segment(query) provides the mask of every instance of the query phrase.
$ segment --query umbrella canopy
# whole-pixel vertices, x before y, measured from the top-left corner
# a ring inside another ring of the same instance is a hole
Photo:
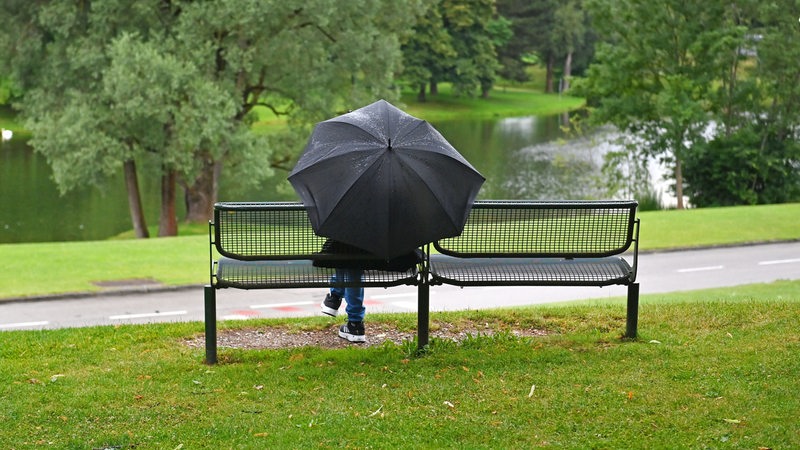
[[[363,249],[377,256],[388,259],[411,251],[419,246],[441,238],[459,235],[462,231],[473,202],[485,178],[428,123],[407,114],[383,99],[362,108],[317,124],[303,153],[288,179],[306,206],[313,228],[317,234]]]

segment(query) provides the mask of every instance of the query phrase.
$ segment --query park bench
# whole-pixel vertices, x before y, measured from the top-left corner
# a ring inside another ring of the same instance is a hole
[[[417,267],[405,271],[365,270],[360,281],[343,278],[333,283],[331,279],[336,269],[319,266],[327,261],[362,259],[364,254],[320,253],[326,238],[315,235],[303,204],[294,202],[265,202],[261,203],[216,203],[213,218],[209,225],[211,272],[209,285],[205,286],[205,302],[206,360],[210,365],[217,362],[216,291],[224,288],[249,289],[309,288],[351,287],[360,285],[364,287],[390,287],[404,285],[421,285]],[[215,258],[214,249],[219,256]]]
[[[463,231],[459,236],[440,240],[434,243],[435,252],[429,252],[430,285],[479,286],[596,286],[627,285],[627,306],[626,337],[635,338],[637,333],[639,286],[636,282],[638,255],[638,236],[639,220],[635,217],[638,204],[634,201],[479,201],[474,204]],[[621,256],[633,246],[631,263]]]
[[[425,247],[425,258],[417,267],[404,271],[365,270],[362,281],[339,279],[335,286],[387,287],[410,285],[418,287],[418,344],[421,349],[428,344],[429,326],[429,289],[431,285],[478,286],[595,286],[624,285],[628,286],[626,336],[634,339],[637,333],[639,286],[636,282],[639,220],[635,218],[637,203],[633,201],[476,201],[460,236],[440,240]],[[215,205],[214,218],[209,224],[210,256],[210,283],[205,288],[206,363],[217,363],[216,290],[223,289],[331,288],[334,269],[323,267],[313,261],[358,259],[356,255],[320,253],[326,239],[314,233],[304,206],[295,202],[265,202],[261,203],[219,203]],[[633,246],[632,262],[628,262],[622,255]]]

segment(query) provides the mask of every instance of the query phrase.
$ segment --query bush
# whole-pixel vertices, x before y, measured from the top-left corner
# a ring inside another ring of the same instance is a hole
[[[692,204],[698,207],[746,205],[795,202],[800,200],[800,146],[796,141],[781,136],[771,135],[765,140],[752,128],[744,128],[728,136],[722,135],[707,143],[696,145],[683,161],[683,173],[685,180],[685,192],[689,197]]]

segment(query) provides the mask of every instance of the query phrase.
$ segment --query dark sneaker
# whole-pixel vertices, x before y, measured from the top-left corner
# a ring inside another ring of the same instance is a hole
[[[323,301],[321,305],[321,310],[322,314],[328,315],[334,317],[336,317],[338,313],[338,309],[340,308],[342,302],[342,298],[332,295],[329,293]]]
[[[351,342],[366,342],[365,331],[364,327],[363,322],[353,322],[349,321],[340,327],[339,332],[339,337],[346,339]]]

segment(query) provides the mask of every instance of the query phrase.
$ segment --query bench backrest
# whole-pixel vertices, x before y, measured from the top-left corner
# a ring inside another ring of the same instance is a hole
[[[216,203],[214,211],[214,232],[213,239],[217,250],[221,255],[241,260],[271,260],[310,259],[318,257],[314,254],[319,252],[326,239],[315,234],[303,204],[298,202],[264,202],[262,203]]]
[[[621,254],[631,246],[634,236],[635,215],[638,204],[635,200],[617,201],[475,201],[464,230],[460,236],[439,240],[433,246],[441,253],[453,256],[465,257],[601,257]]]

